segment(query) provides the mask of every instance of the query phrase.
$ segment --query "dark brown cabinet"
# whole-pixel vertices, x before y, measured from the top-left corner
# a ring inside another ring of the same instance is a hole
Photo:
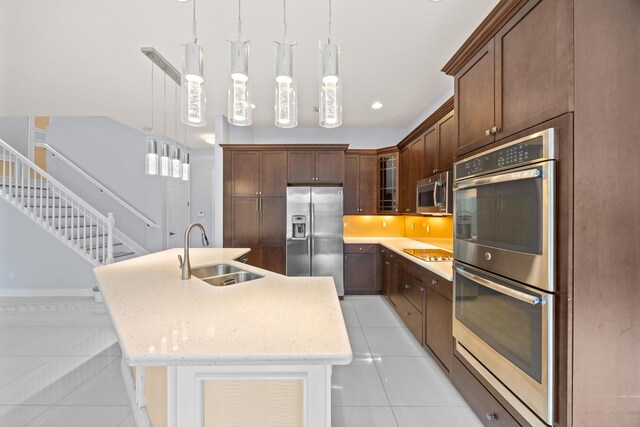
[[[447,298],[437,291],[435,287],[428,283],[426,287],[425,320],[425,343],[440,362],[446,370],[450,372],[452,363],[454,340],[452,334],[452,314],[453,309],[452,300]]]
[[[377,249],[377,245],[364,245],[348,244],[344,246],[344,280],[345,294],[376,294],[380,293],[379,271],[379,257]]]
[[[409,147],[407,146],[399,152],[399,168],[398,191],[398,208],[400,213],[412,213],[410,204],[411,178],[411,153]],[[415,200],[413,202],[415,206]]]
[[[396,147],[378,150],[378,213],[383,214],[398,213],[398,153]]]
[[[425,137],[425,148],[423,164],[423,176],[427,177],[437,173],[452,170],[453,164],[455,157],[455,138],[454,115],[451,111],[426,132]]]
[[[459,359],[453,357],[452,368],[452,381],[471,408],[486,425],[500,427],[521,427],[510,414],[491,394],[467,368]]]
[[[279,196],[286,196],[286,191],[287,179],[286,175],[287,151],[229,151],[230,158],[228,174],[232,197]]]
[[[282,150],[257,149],[240,146],[230,148],[224,147],[224,234],[223,243],[225,247],[248,247],[252,250],[248,255],[248,263],[255,266],[280,273],[285,273],[285,245],[286,233],[285,224],[286,218],[287,152]]]
[[[374,151],[372,154],[357,154],[348,152],[345,156],[344,202],[344,215],[371,214],[376,214],[376,198],[377,156]]]
[[[288,152],[288,165],[287,167],[289,184],[343,184],[344,156],[344,150],[297,150]]]
[[[482,49],[455,74],[455,106],[458,137],[458,156],[568,112],[572,109],[572,34],[570,8],[551,0],[530,0],[512,17]]]
[[[414,213],[416,212],[416,193],[417,187],[416,182],[424,177],[423,170],[424,148],[424,136],[422,136],[412,143],[410,147],[410,176],[408,200],[409,200],[409,212]]]

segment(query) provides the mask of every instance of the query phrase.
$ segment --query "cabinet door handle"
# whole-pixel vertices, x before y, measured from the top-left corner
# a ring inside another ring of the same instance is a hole
[[[385,265],[389,265],[391,264],[387,261],[385,261]]]
[[[491,133],[495,135],[496,133],[500,131],[500,128],[499,128],[495,126],[491,128]]]
[[[487,413],[486,416],[488,420],[494,420],[498,419],[498,418],[497,414],[493,413]]]
[[[411,286],[407,284],[404,285],[405,289],[409,289]]]
[[[424,287],[420,287],[420,291],[423,293],[427,291],[426,290]]]
[[[432,285],[436,285],[438,282],[438,280],[432,280],[431,283]]]
[[[490,136],[492,134],[491,129],[487,129],[486,131],[485,129],[485,134],[486,136]]]
[[[259,195],[259,192],[256,192],[255,195]]]

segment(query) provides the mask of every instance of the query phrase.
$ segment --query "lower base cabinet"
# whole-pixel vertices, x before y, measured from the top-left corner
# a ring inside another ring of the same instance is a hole
[[[424,348],[432,353],[445,372],[450,375],[452,365],[454,342],[452,334],[453,296],[453,286],[451,282],[389,250],[380,245],[381,283],[383,294],[392,305],[401,319]]]
[[[379,258],[377,245],[362,245],[348,244],[344,246],[344,288],[346,295],[363,295],[378,294],[382,291],[378,273],[379,267]]]
[[[451,379],[455,386],[471,408],[486,426],[494,427],[520,427],[520,425],[509,413],[491,394],[457,357],[453,357],[452,364],[452,372]]]

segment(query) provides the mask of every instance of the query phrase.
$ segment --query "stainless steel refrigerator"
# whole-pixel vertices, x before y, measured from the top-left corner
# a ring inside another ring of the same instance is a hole
[[[344,295],[343,276],[343,187],[287,187],[287,212],[286,272],[288,276],[333,276],[339,297]]]

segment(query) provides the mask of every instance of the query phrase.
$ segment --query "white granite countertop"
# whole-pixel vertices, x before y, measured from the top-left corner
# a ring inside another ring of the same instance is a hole
[[[190,251],[192,268],[224,261],[248,271],[264,275],[264,278],[225,287],[212,286],[195,277],[182,281],[177,258],[183,249],[172,249],[121,262],[95,268],[95,274],[118,335],[125,360],[129,366],[155,366],[184,365],[347,364],[352,361],[352,353],[334,282],[331,277],[288,277],[231,260],[248,253],[249,249],[222,249],[194,248]]]
[[[434,262],[427,262],[406,253],[401,249],[431,249],[435,248],[439,249],[452,250],[452,239],[413,239],[402,237],[344,237],[344,244],[380,244],[385,247],[403,257],[427,269],[449,281],[453,281],[453,263],[448,261]]]

